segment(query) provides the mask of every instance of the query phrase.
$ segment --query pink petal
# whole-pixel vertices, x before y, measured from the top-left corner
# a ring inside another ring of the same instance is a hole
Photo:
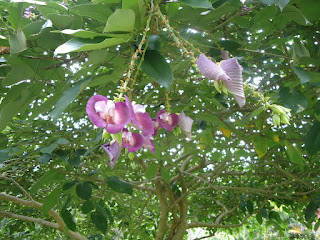
[[[106,127],[107,123],[104,119],[102,119],[99,113],[98,114],[95,108],[95,104],[98,102],[105,102],[106,105],[108,100],[106,97],[105,97],[101,95],[95,95],[91,97],[87,103],[86,109],[87,115],[88,113],[89,118],[93,124],[100,128]]]
[[[208,59],[204,54],[201,54],[196,63],[197,63],[199,69],[201,74],[208,78],[212,80],[218,80],[229,81],[231,77],[227,75],[223,69],[219,66],[213,62]]]
[[[155,151],[155,147],[153,142],[153,138],[152,135],[147,135],[149,136],[142,136],[143,138],[143,147],[144,147],[149,150],[151,150],[151,151],[154,155]]]
[[[143,113],[139,112],[137,114],[136,112],[136,117],[141,126],[142,126],[140,130],[144,131],[143,132],[143,135],[147,135],[154,134],[154,126],[151,118],[147,112]]]
[[[109,143],[102,145],[102,147],[106,152],[109,155],[110,159],[110,164],[111,168],[113,168],[116,162],[120,155],[121,150],[120,145],[118,141],[116,141],[112,144]]]
[[[128,107],[131,120],[135,125],[136,126],[139,128],[139,127],[141,128],[142,127],[138,120],[137,120],[136,116],[134,112],[133,106],[131,102],[127,96],[125,96],[126,102],[126,106]]]
[[[193,121],[190,117],[187,117],[183,111],[182,111],[179,116],[179,124],[181,128],[185,134],[190,140],[191,138],[191,132]]]
[[[230,81],[224,81],[224,83],[229,92],[232,93],[234,97],[238,103],[241,108],[245,105],[245,97],[243,88],[242,71],[242,66],[238,63],[237,58],[233,58],[226,60],[222,61],[220,65],[221,67],[232,80]]]
[[[157,122],[158,122],[160,127],[163,128],[164,128],[168,131],[172,131],[173,130],[175,126],[177,126],[179,122],[179,118],[178,115],[173,113],[169,114],[164,110],[159,110],[157,113]]]
[[[143,137],[138,133],[132,133],[130,132],[126,129],[124,129],[123,132],[122,145],[123,147],[128,149],[128,152],[135,152],[139,150],[143,145]]]
[[[107,132],[111,134],[115,134],[120,133],[123,128],[124,128],[125,124],[124,125],[108,124],[107,123],[106,130]]]
[[[126,104],[127,103],[121,102],[117,102],[116,104],[115,102],[114,116],[113,114],[112,119],[114,123],[114,124],[119,125],[125,125],[129,123],[131,121],[130,114],[129,110]]]

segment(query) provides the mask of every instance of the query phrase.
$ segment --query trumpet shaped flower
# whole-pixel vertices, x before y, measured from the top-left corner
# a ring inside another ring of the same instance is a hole
[[[135,152],[139,150],[143,145],[143,137],[138,133],[131,133],[128,129],[124,128],[122,134],[122,145],[123,147],[128,149],[128,152]]]
[[[129,123],[131,119],[128,107],[125,103],[121,102],[114,103],[114,102],[101,95],[93,95],[89,100],[86,107],[86,110],[91,122],[99,128],[106,128],[107,133],[115,134],[121,132],[124,126]]]
[[[102,145],[102,147],[106,152],[108,155],[110,159],[110,164],[111,168],[113,168],[116,162],[120,155],[121,150],[120,145],[118,141],[115,141],[115,142],[111,144],[109,143]]]
[[[157,118],[156,118],[158,123],[161,128],[165,128],[167,131],[171,131],[177,126],[179,122],[179,118],[178,115],[173,113],[169,114],[164,110],[159,110],[157,113]]]
[[[233,58],[221,61],[220,66],[210,60],[203,54],[201,54],[197,61],[197,63],[200,73],[211,80],[222,80],[225,85],[228,91],[234,96],[240,107],[243,107],[245,104],[245,97],[243,88],[242,71],[243,70],[242,66],[238,63],[237,58]]]

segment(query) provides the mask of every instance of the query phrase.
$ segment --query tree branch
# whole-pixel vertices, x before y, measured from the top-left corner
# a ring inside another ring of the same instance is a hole
[[[21,199],[4,193],[0,193],[0,199],[4,200],[5,201],[9,201],[17,204],[21,206],[23,206],[35,208],[41,210],[42,208],[42,204],[36,201],[30,201]],[[67,227],[65,223],[58,213],[52,209],[48,211],[49,214],[57,223],[58,228],[54,228],[64,233]],[[87,238],[83,236],[79,233],[68,230],[67,233],[72,239],[79,240],[87,240]],[[25,221],[23,219],[15,218],[21,220]],[[21,216],[27,218],[29,218],[25,216]],[[28,220],[33,219],[32,217]],[[16,215],[19,216],[21,215]]]

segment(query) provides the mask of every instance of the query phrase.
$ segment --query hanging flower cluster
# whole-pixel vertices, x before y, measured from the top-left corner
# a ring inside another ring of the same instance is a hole
[[[238,63],[237,58],[232,58],[230,59],[225,51],[222,51],[222,55],[225,60],[221,61],[219,65],[211,61],[203,54],[201,54],[197,61],[197,63],[200,73],[211,80],[222,81],[225,86],[230,93],[232,93],[240,107],[243,107],[245,104],[245,97],[243,88],[242,71],[243,70],[242,66]]]
[[[159,110],[156,115],[156,119],[151,119],[144,106],[131,102],[127,96],[125,96],[125,102],[116,102],[116,103],[101,95],[94,95],[89,100],[86,107],[87,113],[92,123],[99,128],[105,128],[106,131],[111,134],[117,134],[122,132],[122,138],[121,145],[129,151],[127,152],[135,152],[143,147],[155,154],[155,149],[153,139],[159,129],[163,128],[168,131],[171,131],[179,124],[182,130],[187,136],[189,138],[191,138],[191,131],[193,120],[186,116],[183,111],[178,115],[174,113],[169,113],[164,110]],[[110,158],[110,166],[113,167],[117,159],[119,158],[121,150],[120,144],[116,139],[110,143],[102,145],[102,147],[107,153]],[[134,128],[141,132],[141,134],[130,130]]]

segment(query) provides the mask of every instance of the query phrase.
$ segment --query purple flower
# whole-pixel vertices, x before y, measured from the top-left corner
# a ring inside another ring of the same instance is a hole
[[[151,135],[147,135],[149,136],[142,136],[143,138],[143,147],[144,147],[149,150],[151,150],[151,151],[154,155],[155,151],[155,147],[153,141],[153,136]]]
[[[143,137],[138,133],[132,133],[127,130],[129,129],[124,128],[122,134],[122,145],[123,147],[128,149],[128,152],[135,152],[139,150],[143,145]]]
[[[193,121],[190,117],[187,117],[183,111],[182,111],[179,116],[179,124],[182,130],[189,139],[191,139],[191,132]]]
[[[161,129],[161,128],[157,120],[157,118],[156,118],[152,119],[152,120],[154,128],[154,132],[153,136],[156,136],[159,129]]]
[[[178,115],[173,113],[169,114],[164,110],[159,110],[157,114],[157,122],[158,122],[160,127],[163,128],[164,128],[168,131],[174,130],[172,129],[179,124],[179,119]]]
[[[233,58],[226,60],[221,61],[220,66],[211,61],[202,54],[201,54],[197,61],[197,64],[201,74],[208,78],[212,80],[222,80],[229,92],[232,93],[239,105],[241,107],[245,105],[245,97],[243,88],[242,71],[243,67],[238,63],[237,58]]]
[[[100,128],[104,128],[105,126],[107,132],[111,134],[115,134],[120,132],[124,126],[130,122],[130,115],[129,110],[125,103],[121,102],[114,103],[114,102],[101,95],[93,95],[89,100],[87,104],[86,109],[88,115],[90,119],[93,124]]]
[[[109,155],[110,159],[110,164],[111,168],[113,168],[116,162],[120,155],[121,150],[120,145],[118,141],[115,141],[115,142],[111,144],[109,143],[102,145],[102,147],[106,152]]]
[[[132,125],[138,129],[143,131],[143,135],[148,136],[146,135],[154,134],[154,128],[152,120],[148,113],[146,112],[145,107],[139,104],[137,104],[134,102],[131,103],[131,102],[127,96],[125,96],[126,102],[127,107],[128,107],[131,119],[131,125]]]

